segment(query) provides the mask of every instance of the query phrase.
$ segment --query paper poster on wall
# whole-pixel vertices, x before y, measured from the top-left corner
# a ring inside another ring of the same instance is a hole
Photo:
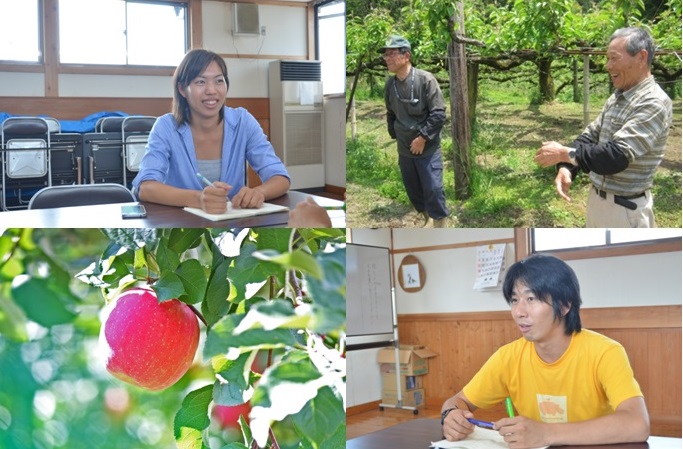
[[[408,265],[402,265],[403,284],[405,288],[409,288],[420,287],[421,283],[419,268],[419,264],[412,264]]]
[[[505,253],[506,243],[496,244],[485,245],[477,247],[476,274],[475,282],[473,288],[477,290],[489,288],[495,288],[502,284],[502,276],[505,265]]]

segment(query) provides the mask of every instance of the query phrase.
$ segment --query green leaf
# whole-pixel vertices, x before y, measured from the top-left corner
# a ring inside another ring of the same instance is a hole
[[[319,448],[321,443],[335,435],[339,430],[340,426],[345,426],[345,413],[342,400],[336,396],[330,387],[322,387],[314,398],[307,402],[299,412],[293,415],[293,420],[299,432],[312,442],[314,447]]]
[[[105,271],[99,276],[104,285],[109,286],[115,285],[121,281],[122,279],[131,274],[129,267],[126,262],[127,257],[114,256],[110,258]]]
[[[10,339],[15,341],[24,342],[28,340],[28,336],[26,328],[26,317],[22,310],[11,300],[0,297],[0,333]]]
[[[24,266],[21,260],[17,258],[11,258],[4,263],[0,263],[0,281],[10,281],[20,274],[24,273]]]
[[[206,290],[206,294],[202,303],[202,312],[206,320],[209,327],[216,323],[222,317],[228,313],[230,306],[228,299],[230,292],[230,284],[227,275],[232,259],[225,259],[216,266],[211,274]]]
[[[338,289],[346,286],[346,252],[345,248],[336,248],[334,252],[319,253],[315,256],[324,274],[322,280],[324,287],[330,289]]]
[[[282,382],[305,383],[320,378],[321,374],[312,362],[306,352],[302,351],[291,351],[282,358],[282,360],[271,368],[268,375],[269,385],[276,385]]]
[[[312,275],[318,278],[322,276],[321,270],[313,256],[301,250],[295,250],[290,253],[279,253],[273,250],[265,250],[261,251],[254,251],[253,256],[258,259],[275,263],[279,265],[286,270],[298,270]]]
[[[242,247],[239,256],[235,257],[234,266],[228,271],[228,277],[237,290],[237,298],[245,298],[247,284],[265,281],[271,276],[278,276],[284,280],[284,272],[278,265],[266,261],[262,261],[252,256],[257,247],[254,243],[247,243]]]
[[[218,354],[225,354],[228,348],[240,348],[243,350],[263,348],[265,349],[270,348],[286,346],[293,346],[300,343],[292,332],[287,329],[277,329],[269,331],[258,329],[248,330],[237,335],[233,335],[233,332],[245,315],[243,314],[232,314],[224,317],[208,330],[203,354],[205,359],[209,359]]]
[[[169,301],[168,300],[180,298],[185,292],[183,283],[178,275],[173,272],[164,272],[160,278],[152,287],[157,294],[157,298],[159,302]]]
[[[207,284],[207,276],[204,269],[198,260],[194,259],[189,259],[182,262],[176,270],[176,274],[182,283],[185,293],[180,299],[189,304],[194,304],[203,300]]]
[[[101,230],[109,239],[123,247],[134,250],[138,249],[139,247],[146,246],[151,249],[155,249],[157,242],[157,230],[153,228],[149,229],[133,229],[110,228]]]
[[[244,438],[244,443],[245,445],[250,444],[253,438],[250,427],[249,426],[246,420],[243,415],[240,415],[238,422],[239,422],[241,431]]]
[[[12,287],[12,294],[14,299],[17,304],[26,314],[29,319],[43,326],[48,327],[53,325],[66,323],[72,321],[77,315],[68,309],[65,304],[65,300],[71,295],[66,285],[61,291],[55,286],[50,285],[47,279],[33,278],[26,276],[25,279],[16,279]]]
[[[235,384],[243,390],[248,389],[249,385],[248,377],[249,375],[251,364],[256,356],[256,351],[250,351],[242,354],[235,360],[228,360],[224,355],[217,356],[212,359],[212,364],[215,374],[223,379],[228,383]]]
[[[282,300],[274,300],[266,302],[259,303],[251,307],[249,311],[239,325],[238,332],[249,329],[260,328],[268,330],[279,328],[291,328],[306,329],[311,318],[309,306],[305,305],[300,306],[295,310],[290,301]]]
[[[191,248],[197,247],[201,242],[201,238],[204,231],[198,228],[183,229],[181,228],[173,228],[169,237],[169,248],[178,253],[182,253]]]
[[[322,280],[309,277],[306,277],[309,293],[313,299],[312,307],[313,313],[313,319],[310,326],[315,332],[325,333],[344,328],[346,321],[346,291],[345,268],[345,249],[339,249],[332,253],[319,254],[318,258],[325,274]]]
[[[208,411],[212,396],[213,385],[208,385],[187,394],[182,403],[181,407],[175,415],[174,424],[174,435],[178,449],[200,449],[205,448],[202,439],[202,431],[208,427],[210,423]]]
[[[249,399],[245,395],[245,390],[233,383],[224,383],[217,380],[214,385],[213,394],[213,401],[219,405],[232,406],[244,404]]]
[[[326,439],[319,445],[319,449],[336,449],[345,447],[346,435],[346,422],[339,426],[337,430],[331,437]]]
[[[160,272],[162,273],[166,271],[173,271],[177,268],[180,263],[180,258],[178,252],[170,249],[168,239],[164,237],[160,241],[159,245],[156,252],[156,258],[160,268]]]
[[[251,231],[258,236],[256,242],[258,250],[268,249],[276,251],[280,253],[287,252],[289,247],[289,242],[291,234],[291,229],[285,228],[261,228]]]
[[[232,442],[227,445],[222,447],[221,449],[249,449],[249,447],[239,442]]]

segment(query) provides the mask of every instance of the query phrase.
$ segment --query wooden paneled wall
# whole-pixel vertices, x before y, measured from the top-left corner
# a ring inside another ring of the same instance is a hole
[[[113,97],[0,97],[0,112],[4,112],[14,115],[46,115],[62,120],[79,120],[91,114],[102,111],[121,111],[133,115],[142,115],[159,116],[171,111],[172,98],[149,98],[131,97],[127,98]],[[239,98],[225,100],[228,107],[242,107],[248,110],[259,122],[265,133],[269,136],[269,98]]]
[[[651,435],[681,436],[681,306],[654,306],[642,307],[581,309],[583,327],[599,332],[620,342],[626,349],[637,380],[642,388],[651,417]],[[438,356],[430,360],[429,372],[424,379],[427,406],[439,408],[443,401],[461,389],[497,348],[518,338],[520,334],[508,312],[478,312],[473,313],[429,314],[407,314],[398,316],[399,334],[405,344],[424,345],[437,352]]]

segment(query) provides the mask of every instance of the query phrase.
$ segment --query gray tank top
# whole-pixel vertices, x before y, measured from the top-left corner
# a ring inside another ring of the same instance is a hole
[[[219,180],[221,171],[221,159],[209,160],[199,160],[198,158],[197,163],[198,169],[201,174],[206,177],[209,181],[214,182]]]

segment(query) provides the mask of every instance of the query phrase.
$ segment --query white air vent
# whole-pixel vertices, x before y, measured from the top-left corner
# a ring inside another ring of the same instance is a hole
[[[257,4],[240,3],[233,3],[233,34],[248,35],[260,35],[259,13],[258,6]]]

